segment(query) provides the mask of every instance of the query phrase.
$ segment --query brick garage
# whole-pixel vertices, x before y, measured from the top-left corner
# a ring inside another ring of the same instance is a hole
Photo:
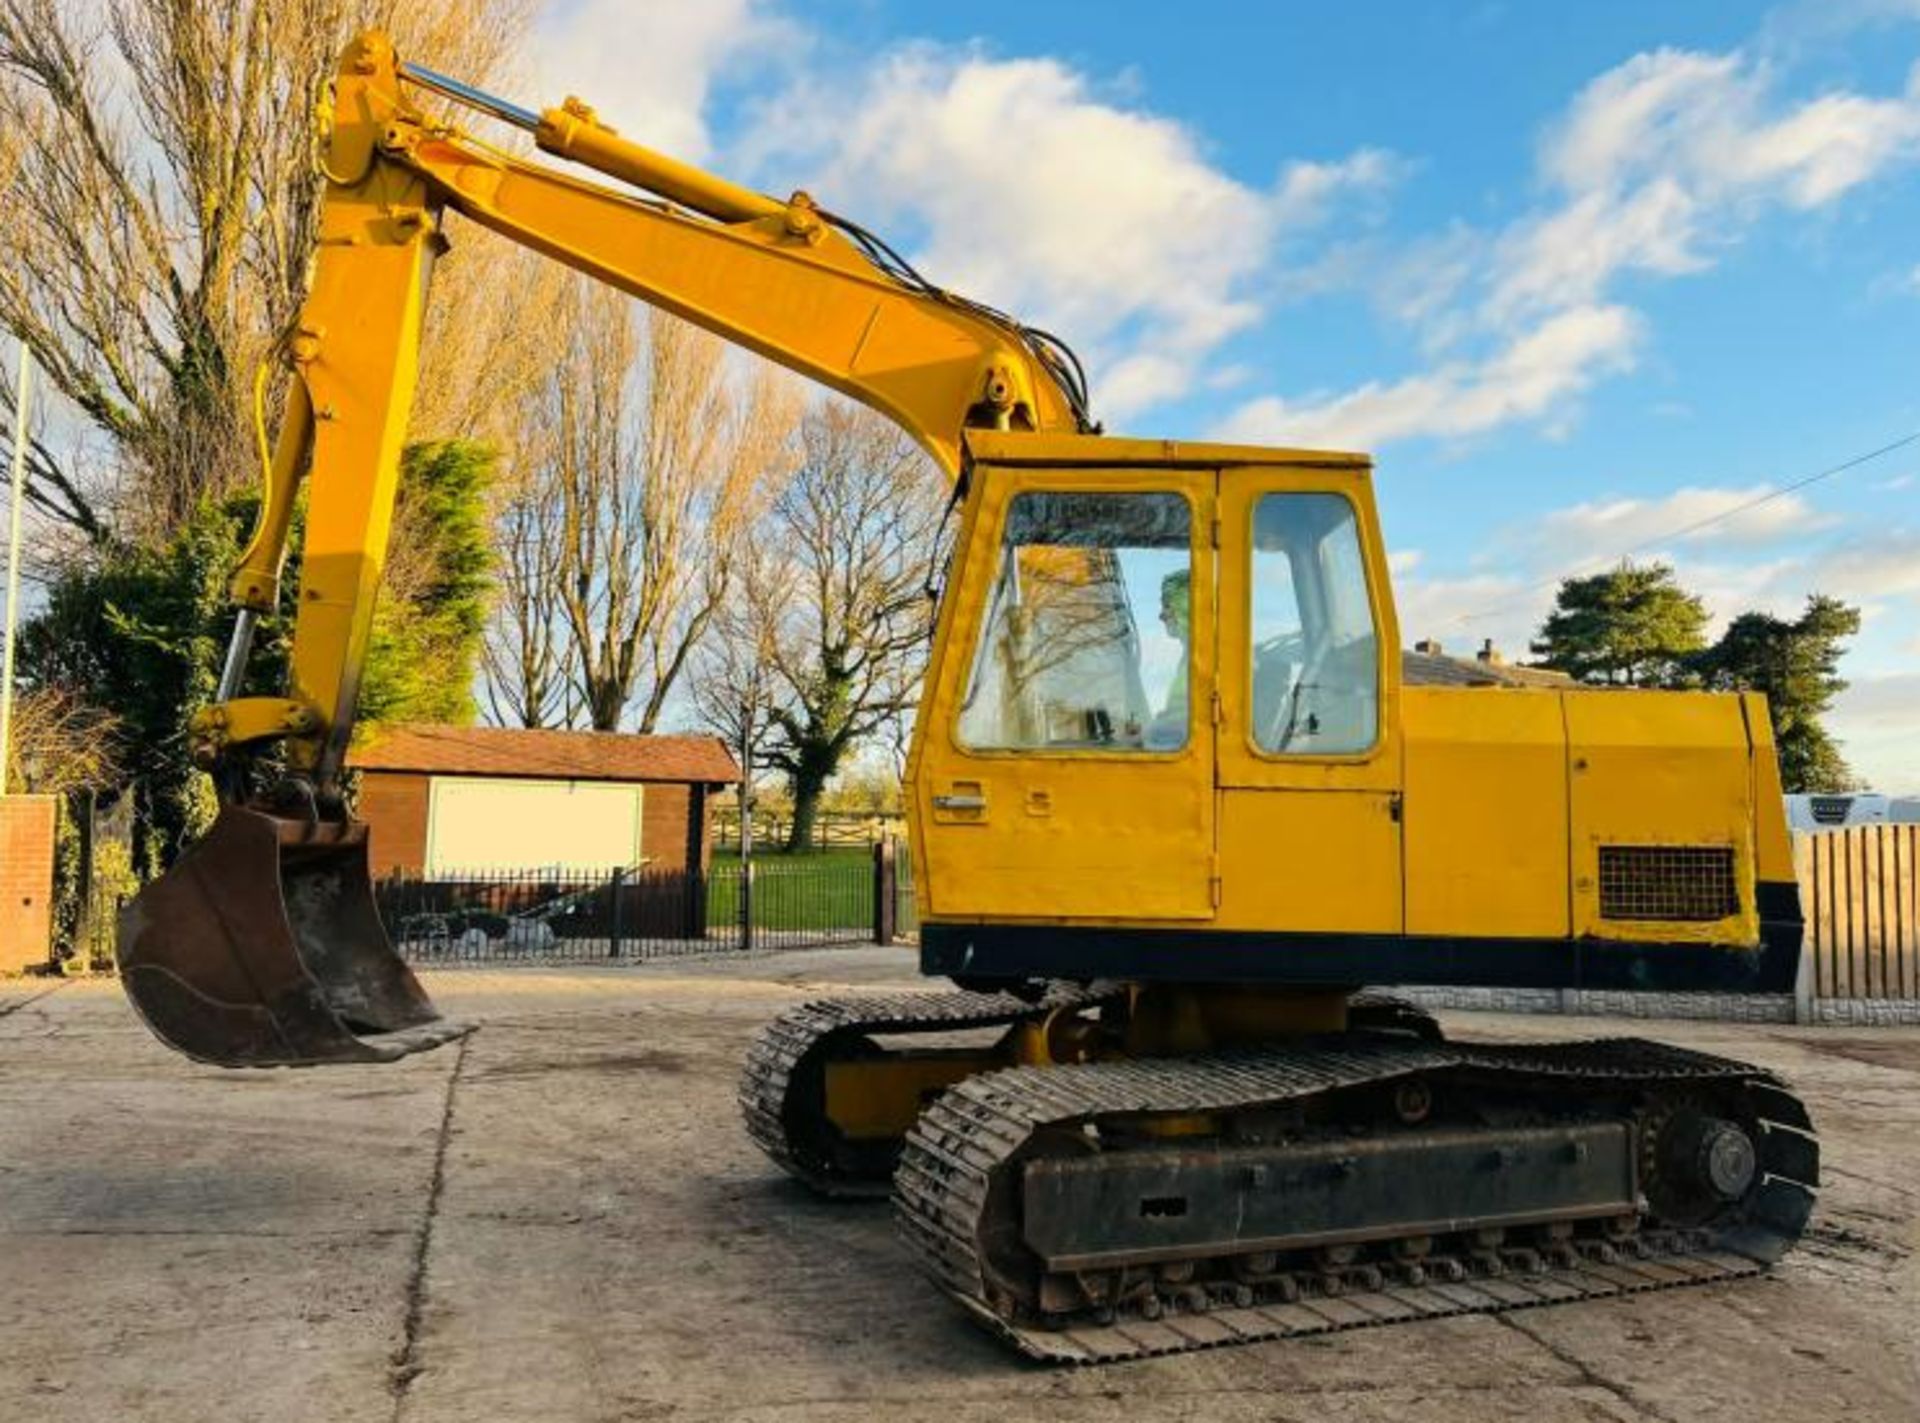
[[[649,872],[705,868],[710,854],[712,795],[740,779],[736,762],[718,738],[699,736],[636,736],[611,733],[408,725],[387,728],[350,756],[349,764],[359,772],[358,814],[369,823],[371,856],[376,876],[398,872],[448,879],[479,873],[559,867],[584,872],[642,865]]]
[[[53,902],[53,877],[58,806],[56,797],[35,795],[0,795],[0,973],[11,973],[46,965],[50,958]]]

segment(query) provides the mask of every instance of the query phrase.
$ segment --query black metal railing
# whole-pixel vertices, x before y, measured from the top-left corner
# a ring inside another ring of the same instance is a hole
[[[878,849],[795,856],[761,855],[748,862],[718,857],[704,870],[625,869],[602,873],[517,869],[432,877],[415,872],[389,874],[375,881],[375,898],[390,937],[403,957],[421,964],[530,962],[603,963],[752,949],[783,949],[892,940],[893,922],[879,907],[899,902],[893,855]]]

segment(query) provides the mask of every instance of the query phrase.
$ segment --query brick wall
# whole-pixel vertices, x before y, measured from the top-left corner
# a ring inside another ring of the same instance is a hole
[[[400,871],[417,874],[425,864],[430,778],[425,773],[361,771],[356,807],[357,814],[369,824],[369,850],[372,873],[377,876]]]
[[[642,852],[649,870],[679,870],[688,867],[689,830],[692,796],[690,787],[683,783],[649,782],[644,784],[642,795]]]
[[[1681,993],[1456,987],[1403,987],[1390,990],[1431,1010],[1447,1010],[1701,1020],[1760,1023],[1792,1023],[1855,1026],[1920,1025],[1920,999],[1813,998],[1798,1007],[1793,994]]]
[[[1787,1023],[1794,1021],[1793,995],[1698,992],[1646,992],[1605,990],[1460,987],[1399,987],[1390,991],[1430,1009],[1497,1012]]]
[[[45,965],[51,954],[53,873],[58,804],[54,796],[0,796],[0,974]]]

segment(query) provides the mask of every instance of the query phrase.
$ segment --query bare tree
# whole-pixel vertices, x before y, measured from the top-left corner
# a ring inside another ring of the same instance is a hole
[[[494,445],[509,468],[521,464],[522,412],[528,396],[547,376],[563,348],[567,329],[560,313],[569,274],[547,257],[449,213],[444,220],[454,233],[450,250],[435,262],[431,300],[422,339],[421,364],[409,429],[411,439],[468,438]]]
[[[523,669],[544,664],[536,646],[514,647],[516,619],[545,617],[535,579],[557,589],[561,646],[587,724],[607,731],[630,721],[641,732],[651,732],[731,585],[742,537],[792,426],[792,405],[786,382],[764,366],[735,379],[721,341],[669,316],[643,313],[624,297],[579,280],[566,307],[570,340],[535,395],[526,425],[527,497],[542,507],[514,511],[528,539],[526,570],[509,569],[504,653],[523,674],[514,700],[523,708],[534,702]],[[542,541],[557,528],[557,549]]]
[[[765,754],[775,735],[774,709],[780,692],[775,667],[786,601],[778,596],[784,564],[772,550],[749,539],[741,553],[734,588],[715,613],[709,634],[694,654],[689,671],[690,700],[696,720],[722,738],[735,753],[745,751],[756,769],[765,767]]]
[[[774,629],[766,645],[772,679],[770,706],[774,731],[765,759],[789,778],[794,806],[788,849],[807,845],[822,792],[848,753],[867,738],[899,723],[916,703],[932,628],[931,570],[940,554],[945,498],[933,466],[905,433],[879,415],[832,399],[812,406],[802,424],[802,458],[796,474],[774,501],[755,538],[775,555],[757,564],[745,593],[753,625]]]
[[[118,779],[121,750],[119,722],[112,714],[87,704],[62,687],[51,685],[26,689],[15,698],[6,789],[15,792],[50,794],[109,787]]]
[[[534,728],[576,725],[582,707],[566,661],[561,582],[565,566],[563,511],[550,472],[535,467],[502,499],[495,521],[497,591],[495,609],[484,648],[485,692],[490,719],[496,724]]]
[[[0,172],[9,178],[0,213],[0,322],[32,344],[51,384],[114,449],[119,490],[88,480],[64,453],[42,441],[32,450],[39,511],[89,536],[170,529],[195,500],[253,478],[255,463],[248,415],[253,370],[300,303],[314,237],[320,179],[315,157],[314,116],[341,44],[359,23],[386,23],[405,52],[483,80],[512,51],[524,27],[528,0],[454,0],[431,8],[387,2],[350,15],[336,0],[113,0],[94,8],[53,0],[0,0]],[[491,350],[469,341],[457,355],[473,371],[489,371]]]

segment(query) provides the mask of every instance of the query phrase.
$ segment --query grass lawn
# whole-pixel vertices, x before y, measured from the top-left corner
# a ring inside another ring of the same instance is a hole
[[[756,927],[777,930],[863,928],[872,925],[872,853],[863,847],[794,854],[756,854],[754,858],[753,921]],[[737,858],[716,851],[708,876],[708,924],[711,932],[739,922],[740,867]]]

